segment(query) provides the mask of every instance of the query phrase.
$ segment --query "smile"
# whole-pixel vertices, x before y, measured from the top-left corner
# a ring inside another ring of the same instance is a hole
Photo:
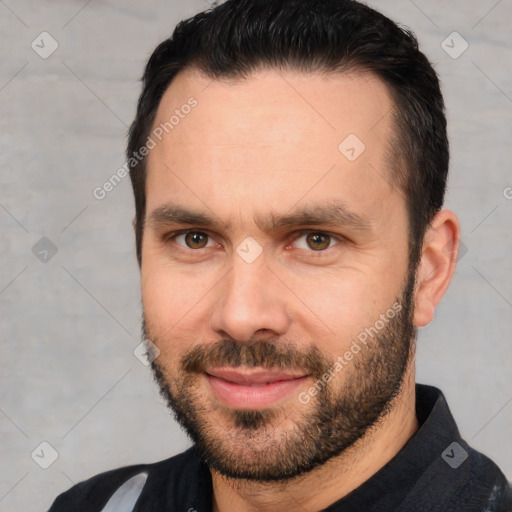
[[[214,397],[229,407],[240,409],[258,409],[272,406],[289,395],[307,379],[308,375],[301,373],[292,374],[283,372],[260,369],[244,369],[224,367],[209,370],[204,373]]]

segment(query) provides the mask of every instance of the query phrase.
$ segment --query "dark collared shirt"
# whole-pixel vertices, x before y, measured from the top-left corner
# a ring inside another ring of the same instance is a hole
[[[331,512],[512,512],[512,487],[498,467],[489,458],[474,450],[461,438],[442,392],[434,387],[416,384],[416,409],[419,425],[419,429],[396,456],[364,483],[353,491],[324,510]],[[212,485],[211,474],[195,449],[191,448],[178,455],[157,463],[125,467],[104,473],[76,485],[56,499],[49,512],[99,512],[118,488],[131,477],[143,471],[148,472],[148,478],[133,512],[212,512]]]

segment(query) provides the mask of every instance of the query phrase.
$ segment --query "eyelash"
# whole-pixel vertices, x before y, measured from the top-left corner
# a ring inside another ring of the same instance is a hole
[[[164,242],[173,242],[177,246],[179,251],[190,253],[190,251],[199,253],[203,249],[207,249],[212,247],[205,247],[197,249],[186,247],[176,243],[175,240],[178,236],[190,233],[197,233],[205,235],[210,239],[213,238],[207,231],[196,230],[192,229],[185,229],[168,233],[164,238]],[[303,236],[309,234],[318,234],[330,237],[332,241],[337,241],[338,243],[343,243],[347,240],[342,236],[333,234],[328,232],[308,229],[300,230],[294,233],[291,241],[287,243],[287,247],[294,242]],[[326,252],[338,244],[333,244],[325,249],[316,251],[312,249],[298,249],[302,251],[307,251],[310,253],[309,258],[320,258],[324,257]]]

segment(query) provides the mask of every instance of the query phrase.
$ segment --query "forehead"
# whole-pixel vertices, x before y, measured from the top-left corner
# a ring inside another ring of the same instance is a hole
[[[211,79],[190,68],[178,74],[165,93],[160,103],[153,127],[153,134],[160,126],[160,135],[148,157],[147,198],[148,210],[170,200],[192,202],[199,206],[207,199],[212,204],[234,205],[237,200],[245,205],[258,198],[260,208],[267,209],[279,199],[284,205],[296,203],[302,194],[307,194],[309,200],[319,197],[334,199],[338,196],[358,202],[379,201],[378,197],[394,191],[389,165],[389,143],[393,130],[391,96],[382,81],[370,73],[348,73],[326,74],[270,69],[262,69],[243,79]]]

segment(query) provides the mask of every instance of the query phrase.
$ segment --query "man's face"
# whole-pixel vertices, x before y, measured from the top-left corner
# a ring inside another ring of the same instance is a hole
[[[264,70],[243,81],[212,81],[190,70],[178,75],[166,92],[159,107],[154,128],[180,110],[180,119],[148,155],[146,223],[142,243],[142,289],[146,336],[161,350],[153,366],[161,391],[213,469],[228,476],[267,480],[288,478],[314,468],[353,444],[386,411],[401,386],[415,330],[411,321],[413,277],[408,267],[407,220],[405,201],[394,181],[388,158],[392,131],[392,102],[385,86],[373,75],[343,74],[325,76]],[[191,96],[198,100],[195,108],[179,110]]]

